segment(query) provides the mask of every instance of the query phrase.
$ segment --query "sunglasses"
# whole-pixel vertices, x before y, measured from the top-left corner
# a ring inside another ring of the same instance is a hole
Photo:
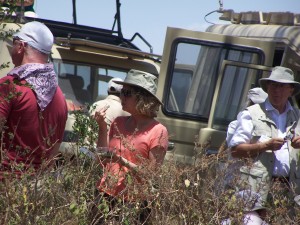
[[[27,43],[27,42],[18,37],[13,37],[13,43],[15,43],[15,41],[24,42],[22,43]]]
[[[20,38],[18,37],[13,37],[13,43],[15,43],[15,41],[20,41]]]
[[[120,95],[126,97],[131,97],[134,92],[133,91],[129,89],[130,90],[122,89],[121,90]]]
[[[287,88],[294,87],[290,84],[282,83],[277,82],[269,81],[269,84],[268,82],[269,87],[274,88]]]

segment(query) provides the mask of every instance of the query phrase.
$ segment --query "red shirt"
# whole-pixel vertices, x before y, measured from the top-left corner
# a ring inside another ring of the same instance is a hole
[[[25,80],[20,81],[14,80],[13,76],[7,76],[0,79],[0,117],[5,118],[6,122],[2,130],[3,132],[2,153],[0,176],[3,171],[11,171],[15,173],[19,173],[23,170],[30,168],[39,168],[41,164],[53,156],[53,144],[62,142],[63,135],[67,118],[67,108],[65,99],[61,89],[57,87],[56,92],[52,100],[43,112],[39,110],[39,109],[34,91],[30,88]],[[18,164],[18,168],[14,167]]]

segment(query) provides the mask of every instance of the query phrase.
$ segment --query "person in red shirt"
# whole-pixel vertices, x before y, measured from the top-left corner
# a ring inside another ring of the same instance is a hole
[[[142,190],[137,194],[128,187],[127,182],[128,174],[136,184],[141,187],[145,179],[144,175],[152,172],[163,163],[168,144],[168,133],[165,126],[155,120],[161,101],[155,96],[157,88],[157,77],[149,73],[137,70],[130,70],[125,78],[124,82],[118,81],[113,82],[123,85],[120,96],[123,109],[132,115],[117,117],[112,124],[109,130],[109,137],[107,141],[107,130],[105,121],[106,113],[104,108],[95,113],[95,118],[99,126],[98,145],[99,149],[102,147],[109,147],[109,158],[102,158],[103,168],[103,176],[97,186],[100,192],[110,199],[122,199],[128,201],[139,201],[145,204],[145,194]],[[140,216],[140,222],[144,222],[148,213],[142,212]]]
[[[2,132],[1,151],[0,180],[5,176],[20,175],[24,173],[30,173],[34,174],[36,170],[46,167],[52,164],[61,144],[67,118],[67,108],[64,96],[58,85],[57,77],[54,71],[53,64],[48,62],[54,38],[50,30],[44,24],[34,21],[25,24],[19,32],[13,35],[13,46],[11,51],[11,55],[15,68],[10,71],[7,76],[0,79],[0,131]]]

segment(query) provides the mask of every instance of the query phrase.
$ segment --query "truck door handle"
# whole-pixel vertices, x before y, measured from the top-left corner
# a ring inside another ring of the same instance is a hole
[[[168,149],[166,150],[170,151],[174,149],[175,147],[175,143],[173,142],[168,142]]]

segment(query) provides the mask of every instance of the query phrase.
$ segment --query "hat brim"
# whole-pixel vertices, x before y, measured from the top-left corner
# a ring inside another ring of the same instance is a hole
[[[259,83],[262,89],[266,92],[267,92],[267,83],[268,81],[272,81],[285,84],[290,84],[294,85],[294,91],[292,95],[294,96],[295,95],[299,94],[300,90],[300,83],[295,81],[286,80],[282,79],[278,80],[279,79],[274,80],[276,79],[265,78],[261,78],[259,81]]]
[[[158,101],[162,106],[163,104],[158,97],[143,87],[139,85],[127,82],[121,81],[113,81],[113,82],[118,84],[125,85],[134,86],[140,88],[144,90],[151,95],[156,98],[157,102]]]

